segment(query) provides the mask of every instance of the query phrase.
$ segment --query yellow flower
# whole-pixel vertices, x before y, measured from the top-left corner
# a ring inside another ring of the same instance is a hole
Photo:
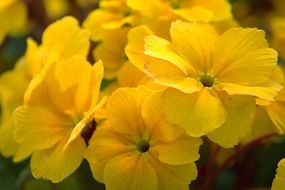
[[[86,58],[88,53],[90,44],[89,39],[89,31],[83,29],[78,25],[78,21],[73,17],[67,16],[55,22],[46,28],[43,34],[42,39],[42,44],[38,45],[36,42],[31,39],[27,39],[28,46],[24,60],[24,66],[28,75],[32,78],[39,72],[45,63],[47,59],[53,57],[54,60],[62,60],[67,59],[75,55],[82,56],[80,57]]]
[[[284,62],[285,60],[285,49],[284,45],[285,41],[285,17],[282,17],[278,18],[274,18],[272,21],[272,33],[273,37],[272,42],[272,47],[276,49],[278,52],[280,57]]]
[[[21,0],[1,0],[0,3],[0,45],[7,34],[10,34],[18,30],[23,27],[23,26],[26,22],[27,18],[27,10],[24,4]]]
[[[24,105],[16,109],[13,116],[15,122],[16,128],[14,136],[18,143],[33,150],[31,161],[31,170],[34,177],[48,179],[54,182],[59,182],[73,172],[80,164],[83,158],[83,154],[86,148],[86,143],[88,144],[89,137],[93,132],[96,126],[96,122],[94,119],[95,112],[101,107],[105,100],[104,98],[98,105],[98,99],[100,86],[103,75],[103,67],[101,62],[98,62],[93,66],[80,57],[76,56],[64,61],[54,62],[47,64],[37,76],[33,78],[25,94],[25,98]]]
[[[89,32],[80,28],[77,21],[71,17],[66,17],[50,25],[44,33],[41,46],[31,39],[27,39],[27,49],[24,57],[20,59],[14,69],[2,75],[0,79],[2,116],[0,126],[0,150],[3,155],[7,157],[14,156],[13,161],[18,162],[30,155],[31,151],[26,147],[20,146],[15,141],[12,136],[15,127],[12,122],[11,115],[15,108],[22,105],[24,94],[32,78],[40,71],[47,61],[54,60],[63,60],[75,55],[85,58],[88,52],[89,46]]]
[[[104,77],[108,79],[112,79],[118,76],[118,72],[121,67],[127,60],[124,51],[124,47],[126,46],[127,34],[131,26],[137,25],[139,19],[137,14],[133,14],[131,10],[127,5],[125,0],[101,0],[99,8],[90,13],[84,22],[84,28],[88,29],[91,33],[91,39],[95,42],[100,44],[95,48],[93,53],[95,60],[101,59],[104,64],[105,72]]]
[[[99,5],[99,9],[95,9],[94,11],[90,13],[84,22],[83,26],[91,31],[91,36],[92,40],[96,41],[101,40],[101,35],[104,35],[105,30],[110,30],[117,29],[121,28],[125,26],[133,26],[138,24],[139,19],[137,14],[133,13],[131,9],[127,6],[126,1],[127,0],[102,0]]]
[[[50,19],[56,19],[64,15],[68,12],[70,8],[69,5],[68,0],[44,0],[43,3],[44,6],[48,16],[49,16]]]
[[[9,157],[13,156],[13,161],[16,162],[23,160],[31,154],[31,151],[26,147],[21,146],[14,140],[13,135],[15,128],[14,124],[11,118],[12,112],[13,114],[14,109],[23,104],[23,96],[28,85],[29,80],[20,61],[12,71],[8,71],[1,75],[0,82],[0,90],[1,94],[0,98],[1,104],[0,139],[0,149],[2,156]]]
[[[146,25],[153,29],[154,31],[164,37],[168,37],[169,35],[167,31],[172,21],[177,20],[177,18],[192,20],[222,21],[231,18],[230,7],[229,3],[224,0],[210,0],[212,1],[205,0],[176,1],[174,2],[170,1],[154,0],[145,1],[139,0],[104,0],[100,2],[100,7],[91,13],[84,22],[84,27],[91,31],[91,40],[101,43],[94,49],[94,59],[102,59],[104,64],[105,72],[104,78],[111,79],[117,77],[119,69],[126,61],[126,57],[124,53],[124,48],[126,44],[126,37],[129,29],[140,24]],[[181,5],[181,9],[174,9],[171,5],[174,3]],[[225,24],[219,24],[220,28],[226,28]]]
[[[142,0],[127,0],[130,7],[141,12],[143,14],[148,12],[148,15],[153,14],[157,12],[161,12],[165,15],[168,14],[172,14],[172,17],[178,19],[184,19],[190,21],[196,20],[203,21],[218,21],[231,18],[232,17],[231,10],[231,6],[229,2],[225,0],[165,0],[151,0],[147,2]],[[153,9],[156,8],[156,10]],[[155,16],[157,15],[152,15]]]
[[[274,68],[276,67],[277,53],[268,47],[264,32],[256,29],[232,28],[219,36],[210,24],[199,22],[193,22],[189,23],[178,21],[173,23],[170,29],[171,41],[153,35],[151,31],[144,26],[140,26],[130,31],[126,52],[130,61],[143,71],[157,83],[169,87],[163,94],[163,106],[167,117],[170,121],[183,127],[189,135],[197,137],[207,134],[210,139],[224,147],[231,147],[237,144],[241,138],[249,135],[254,116],[255,106],[255,96],[272,101],[281,87],[269,80]]]
[[[109,79],[115,78],[118,74],[118,72],[123,64],[127,61],[127,58],[124,52],[124,47],[126,46],[127,40],[126,36],[127,36],[128,29],[124,28],[120,29],[112,30],[106,30],[103,35],[102,33],[102,38],[100,44],[95,48],[93,53],[94,55],[95,60],[102,60],[104,64],[105,73],[104,74],[104,78]]]
[[[277,174],[275,176],[275,180],[274,178],[272,186],[271,190],[285,190],[285,159],[282,159],[278,164]]]
[[[74,55],[78,55],[85,58],[88,53],[90,44],[89,42],[90,32],[85,29],[80,28],[77,20],[71,16],[67,16],[55,22],[48,27],[45,31],[42,38],[42,48],[47,52],[54,52],[58,57],[58,59],[64,59],[69,58]]]
[[[161,93],[152,93],[144,88],[121,88],[113,93],[108,103],[108,116],[106,122],[99,126],[90,141],[90,144],[86,152],[86,156],[90,164],[94,177],[99,181],[105,183],[107,189],[112,190],[132,189],[149,190],[167,190],[188,189],[189,182],[197,177],[197,171],[194,163],[199,157],[198,151],[202,139],[190,137],[184,133],[182,129],[168,124],[163,114],[160,103]]]

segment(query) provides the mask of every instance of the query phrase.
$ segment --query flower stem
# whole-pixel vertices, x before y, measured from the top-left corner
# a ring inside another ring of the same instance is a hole
[[[271,132],[263,135],[253,140],[247,144],[236,149],[236,150],[219,168],[212,173],[210,173],[209,177],[205,180],[203,185],[202,186],[201,190],[205,189],[216,180],[219,175],[226,169],[230,167],[236,160],[237,157],[246,153],[250,150],[263,143],[264,141],[269,139],[277,135],[277,133],[273,132]]]

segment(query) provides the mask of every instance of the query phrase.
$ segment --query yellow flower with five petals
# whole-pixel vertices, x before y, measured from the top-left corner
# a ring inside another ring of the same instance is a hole
[[[161,96],[160,92],[154,93],[142,87],[139,88],[121,88],[114,92],[110,98],[107,108],[107,119],[103,124],[99,126],[91,139],[86,154],[87,159],[89,162],[94,176],[97,180],[106,184],[106,188],[110,190],[120,190],[128,187],[128,189],[153,190],[167,190],[188,189],[189,182],[197,177],[197,170],[194,162],[199,158],[198,150],[202,139],[190,137],[180,128],[169,124],[165,118],[163,112],[160,102]]]
[[[129,34],[129,40],[126,50],[129,60],[150,77],[157,83],[169,87],[162,96],[163,100],[163,105],[167,118],[172,122],[184,128],[189,135],[197,137],[207,134],[210,139],[224,147],[231,147],[239,143],[240,139],[250,134],[255,108],[255,96],[272,101],[282,87],[269,79],[276,66],[277,58],[277,53],[272,49],[268,48],[268,44],[265,38],[265,33],[261,30],[246,28],[233,28],[219,35],[211,25],[203,22],[188,22],[177,21],[172,24],[170,29],[171,41],[159,37],[153,34],[148,28],[141,26],[133,29]]]

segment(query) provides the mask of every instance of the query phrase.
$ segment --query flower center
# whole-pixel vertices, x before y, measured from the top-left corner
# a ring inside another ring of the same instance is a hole
[[[142,153],[143,153],[147,152],[150,148],[150,146],[149,142],[145,140],[141,140],[138,144],[137,142],[137,150]]]
[[[201,75],[199,80],[202,84],[204,87],[212,87],[214,85],[215,81],[213,76],[208,74],[203,74],[205,75]]]

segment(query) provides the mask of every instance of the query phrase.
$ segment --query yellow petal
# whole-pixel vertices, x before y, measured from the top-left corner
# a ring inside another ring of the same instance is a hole
[[[15,108],[23,104],[23,97],[29,83],[29,79],[26,75],[25,71],[23,67],[17,67],[22,65],[18,61],[16,68],[10,71],[8,71],[2,74],[0,80],[0,85],[1,91],[0,89],[1,97],[0,95],[1,101],[1,105],[2,123],[3,121],[3,115],[5,115],[7,120],[12,118],[10,118],[10,117]]]
[[[229,82],[236,83],[242,85],[252,85],[259,84],[266,81],[271,76],[274,69],[276,65],[277,57],[276,52],[272,49],[268,49],[268,44],[265,38],[265,32],[260,30],[254,29],[233,28],[222,34],[217,48],[214,53],[213,58],[213,72],[221,81],[225,82]]]
[[[31,78],[35,76],[36,74],[40,72],[41,68],[42,69],[45,62],[45,57],[46,59],[45,53],[38,45],[33,39],[29,38],[28,40],[27,38],[27,49],[24,58],[24,63],[26,70],[26,71]]]
[[[30,147],[25,147],[16,142],[13,136],[13,134],[15,130],[15,126],[13,121],[10,117],[12,116],[10,116],[8,120],[2,121],[0,129],[0,148],[1,154],[5,157],[13,157],[13,162],[18,162],[22,161],[28,157],[32,154],[32,149],[28,148]]]
[[[156,18],[160,16],[161,16],[162,12],[165,8],[166,6],[164,5],[167,5],[162,3],[162,2],[154,0],[150,1],[147,2],[147,3],[143,0],[127,0],[127,5],[133,10],[140,11],[138,12],[148,18]]]
[[[222,126],[211,133],[207,135],[212,141],[218,144],[223,147],[228,148],[234,147],[236,145],[244,138],[250,135],[254,119],[255,109],[255,101],[254,97],[248,96],[242,96],[238,95],[230,96],[225,93],[220,93],[220,96],[223,102],[225,108],[227,112],[227,118],[225,122]]]
[[[274,96],[275,98],[280,90],[281,90],[282,86],[272,81],[266,81],[268,82],[255,86],[248,86],[240,85],[232,83],[223,83],[219,84],[221,89],[227,92],[228,94],[233,95],[250,95],[264,99],[270,101],[274,101]]]
[[[281,84],[284,82],[285,76],[284,70],[283,66],[279,65],[277,65],[277,66],[274,70],[271,77],[269,78],[272,79],[274,81],[275,81]]]
[[[279,92],[277,96],[275,98],[276,102],[277,101],[285,102],[285,88],[283,87]]]
[[[160,143],[170,142],[177,139],[185,133],[183,129],[179,127],[172,125],[169,124],[165,116],[162,106],[161,98],[162,94],[161,92],[155,92],[148,96],[145,100],[142,105],[142,109],[141,114],[144,120],[145,126],[146,124],[147,134],[148,138],[153,139],[151,143],[155,144]]]
[[[220,42],[214,55],[215,61],[218,61],[217,66],[220,66],[216,69],[221,72],[225,67],[233,63],[234,63],[235,60],[249,52],[253,52],[256,50],[263,48],[268,48],[268,44],[265,38],[265,32],[261,30],[255,29],[245,28],[247,29],[241,28],[232,28],[221,35]],[[226,49],[224,48],[227,47]]]
[[[263,135],[276,131],[275,127],[274,127],[272,122],[267,113],[264,106],[257,106],[255,114],[255,117],[252,130],[249,136],[243,139],[242,139],[241,143],[244,144],[245,144]]]
[[[62,138],[70,127],[70,122],[64,118],[59,115],[57,115],[49,110],[42,107],[30,106],[24,105],[19,108],[14,112],[13,117],[16,127],[14,134],[16,141],[24,146],[28,147],[32,149],[39,149],[50,148]]]
[[[196,93],[190,94],[185,94],[173,89],[168,88],[165,92],[163,96],[163,101],[165,113],[169,121],[174,123],[184,128],[187,134],[194,137],[199,137],[213,131],[221,126],[225,122],[226,118],[226,112],[224,107],[220,99],[210,93],[208,89],[205,88]]]
[[[193,22],[189,23],[178,21],[172,23],[170,30],[171,37],[173,45],[178,54],[179,54],[187,60],[189,65],[192,65],[192,67],[201,72],[207,71],[211,69],[212,65],[212,52],[215,48],[218,36],[217,32],[214,29],[211,25],[206,23],[200,22]]]
[[[73,129],[71,134],[67,143],[68,144],[80,136],[82,131],[89,123],[90,122],[94,119],[95,113],[96,115],[97,110],[101,109],[105,104],[107,101],[108,97],[104,96],[101,101],[95,107],[91,107],[91,109],[87,112],[84,115],[84,116],[80,122],[76,124],[76,125]]]
[[[200,83],[195,79],[187,76],[185,73],[172,64],[170,64],[167,62],[160,60],[156,59],[156,60],[153,59],[148,61],[145,65],[144,70],[152,80],[156,83],[160,85],[174,88],[186,93],[191,93],[199,91],[201,87]]]
[[[78,21],[74,18],[69,16],[57,21],[48,27],[45,31],[43,35],[42,42],[42,46],[48,51],[54,50],[58,51],[60,55],[59,55],[61,59],[65,59],[71,57],[75,55],[81,56],[85,58],[86,57],[89,50],[89,33],[86,29],[81,29],[78,25]]]
[[[184,165],[175,165],[175,166],[162,163],[152,158],[151,163],[155,169],[158,180],[158,190],[166,190],[164,189],[171,190],[189,190],[189,184],[192,180],[196,179],[198,173],[196,168],[195,163],[188,164]]]
[[[96,105],[99,94],[99,90],[103,74],[103,67],[101,62],[98,62],[93,66],[80,57],[76,56],[63,61],[46,65],[42,70],[31,82],[25,94],[25,102],[31,105],[38,105],[46,107],[52,107],[49,109],[55,109],[64,115],[68,115],[74,117],[81,117],[83,113],[89,110],[92,105]]]
[[[158,158],[161,162],[172,165],[180,165],[192,163],[197,160],[199,159],[199,155],[198,150],[199,152],[199,147],[202,143],[201,139],[200,138],[196,138],[190,137],[185,134],[172,141],[167,142],[163,142],[155,144],[150,150],[151,152],[155,151],[158,155]]]
[[[276,128],[280,134],[284,134],[285,132],[285,102],[277,101],[270,104],[270,105],[266,107],[267,112],[270,118],[274,124]]]
[[[105,70],[105,75],[103,76],[107,79],[111,79],[114,78],[117,74],[118,71],[121,67],[126,61],[127,59],[124,52],[124,48],[127,42],[127,34],[128,30],[127,28],[123,28],[121,29],[113,30],[109,30],[105,31],[103,35],[100,43],[94,50],[93,54],[95,59],[97,60],[101,59],[103,62]],[[116,75],[111,75],[114,74]]]
[[[145,75],[144,73],[137,68],[132,64],[130,62],[126,62],[122,67],[119,72],[118,75],[118,83],[119,83],[121,87],[134,87],[138,86],[139,83],[144,79]]]
[[[44,0],[43,3],[49,18],[54,19],[58,18],[64,15],[65,14],[67,14],[70,8],[67,0],[59,0],[61,1],[55,0]]]
[[[204,8],[212,12],[213,16],[213,21],[218,21],[233,17],[232,16],[231,10],[231,6],[230,3],[226,0],[197,0],[193,2],[197,6],[199,6]]]
[[[283,160],[279,161],[277,170],[277,174],[275,175],[275,179],[273,180],[272,187],[271,189],[274,190],[285,190],[285,159],[281,159]]]
[[[162,38],[155,36],[146,36],[145,39],[145,49],[144,53],[152,57],[167,61],[173,64],[183,71],[185,75],[189,74],[192,76],[194,75],[195,71],[189,63],[183,58],[174,51],[174,48],[170,42]]]
[[[97,180],[103,183],[103,175],[104,169],[107,163],[113,159],[115,157],[126,152],[129,152],[134,150],[129,148],[131,147],[126,146],[125,138],[120,138],[121,134],[117,132],[113,129],[109,127],[109,125],[106,121],[104,124],[99,126],[96,130],[94,134],[89,142],[89,145],[85,153],[85,156],[89,163],[94,177]],[[131,141],[126,140],[130,143]]]
[[[0,133],[0,149],[1,153],[4,157],[8,157],[12,156],[17,152],[19,145],[14,139],[13,137],[13,133],[15,129],[15,128],[14,124],[12,120],[9,120],[5,122],[1,122]]]
[[[149,35],[152,35],[153,33],[149,28],[143,25],[140,25],[130,30],[127,37],[128,37],[128,43],[125,49],[126,54],[132,64],[133,64],[140,69],[143,70],[145,62],[146,56],[144,53],[144,38]]]
[[[166,61],[148,56],[144,53],[144,41],[145,37],[153,33],[146,27],[144,26],[139,26],[129,31],[128,37],[128,44],[125,50],[128,57],[131,63],[133,64],[142,71],[146,73],[150,77],[157,83],[164,86],[168,86],[179,89],[184,92],[191,93],[199,90],[199,85],[196,80],[189,77],[178,67],[173,64]]]
[[[22,161],[31,156],[33,152],[33,150],[28,147],[27,147],[20,145],[17,151],[14,155],[13,158],[13,162],[17,163]]]
[[[74,105],[76,109],[77,113],[84,112],[90,109],[91,103],[94,107],[96,105],[98,100],[100,87],[103,76],[103,65],[101,61],[99,61],[92,66],[90,63],[81,58],[76,56],[69,59],[65,61],[60,62],[56,64],[55,73],[55,80],[52,84],[50,81],[48,87],[52,90],[51,94],[57,96],[61,96],[62,100],[67,104],[62,106],[71,106],[69,104]],[[70,92],[70,100],[65,100],[63,96],[67,97]],[[54,85],[59,82],[59,86]],[[57,99],[56,102],[60,103]]]
[[[205,8],[200,6],[192,6],[194,7],[187,8],[173,9],[172,11],[176,14],[189,21],[203,21],[208,22],[212,20],[213,18],[213,13]]]
[[[22,26],[23,27],[27,20],[27,8],[23,1],[12,1],[14,2],[9,1],[11,2],[7,4],[2,7],[0,13],[0,27],[2,31],[3,29],[8,32],[11,32],[19,30]]]
[[[102,24],[102,28],[106,30],[110,30],[122,28],[127,25],[128,26],[135,26],[139,24],[140,24],[139,19],[140,18],[136,15],[134,15],[130,14],[129,16],[125,16],[121,14],[115,14],[115,19],[108,22]]]
[[[128,37],[128,43],[125,50],[128,57],[131,63],[133,64],[142,71],[143,71],[148,74],[151,78],[155,79],[159,84],[163,84],[167,85],[172,80],[169,80],[169,76],[173,75],[173,79],[172,82],[176,80],[176,84],[182,81],[186,78],[185,75],[179,68],[172,64],[168,62],[161,60],[153,58],[144,54],[144,41],[145,37],[153,33],[152,32],[151,30],[145,26],[139,26],[129,31]]]
[[[67,146],[65,146],[69,135],[65,135],[67,136],[64,138],[52,148],[48,149],[39,150],[34,152],[31,159],[31,172],[35,178],[40,178],[47,179],[55,183],[62,181],[66,177],[75,171],[79,166],[83,158],[83,155],[86,148],[85,142],[82,138],[78,138]]]
[[[100,26],[100,25],[109,21],[116,18],[116,15],[112,14],[112,13],[105,10],[99,9],[95,9],[97,10],[92,11],[85,20],[83,24],[84,28],[88,29],[91,33],[91,39],[94,41],[98,41],[101,39],[101,35],[104,35],[104,31],[105,32]]]
[[[144,100],[151,92],[144,88],[133,89],[135,88],[120,88],[114,92],[110,98],[107,106],[108,110],[108,118],[114,128],[120,132],[128,134],[137,135],[141,135],[145,128],[143,120],[141,114],[141,110],[142,104]]]
[[[31,154],[30,150],[25,151],[21,147],[15,140],[13,137],[14,129],[15,131],[15,126],[13,121],[11,115],[15,109],[23,103],[23,96],[29,82],[29,79],[26,74],[23,66],[21,60],[13,70],[3,73],[0,79],[1,105],[1,116],[0,139],[0,150],[4,157],[8,157],[13,156],[13,161],[17,162],[22,160],[26,158]]]
[[[263,49],[257,50],[253,52],[248,52],[247,54],[240,57],[233,63],[222,71],[218,76],[218,79],[223,82],[227,82],[236,83],[242,85],[257,85],[266,80],[271,76],[277,62],[277,53],[275,50],[271,49],[267,48],[269,49]]]
[[[130,189],[143,190],[157,190],[158,186],[157,177],[155,171],[151,165],[146,159],[143,155],[134,155],[126,153],[116,157],[111,160],[106,166],[104,170],[104,181],[107,189],[117,190],[121,190],[126,188]]]

